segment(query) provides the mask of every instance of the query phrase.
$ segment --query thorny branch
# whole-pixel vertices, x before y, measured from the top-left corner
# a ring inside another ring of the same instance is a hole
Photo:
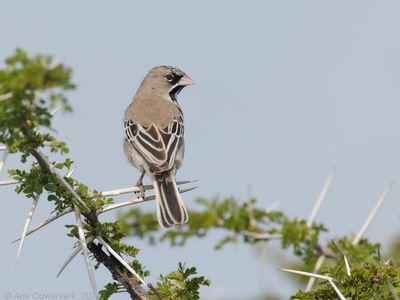
[[[104,264],[116,280],[121,283],[133,299],[142,299],[144,300],[149,299],[146,292],[131,274],[126,274],[122,271],[125,269],[116,259],[108,255],[102,250],[102,246],[94,245],[94,242],[89,242],[87,246],[90,251],[94,254],[98,262]],[[43,171],[53,175],[55,173],[51,166],[41,152],[35,148],[32,148],[31,153],[36,159]],[[95,227],[99,222],[97,214],[95,211],[82,211],[81,213],[86,219],[91,226]],[[58,176],[61,186],[67,191],[71,192],[72,187],[60,176]],[[86,207],[88,207],[77,194],[74,190],[73,194],[78,201]]]

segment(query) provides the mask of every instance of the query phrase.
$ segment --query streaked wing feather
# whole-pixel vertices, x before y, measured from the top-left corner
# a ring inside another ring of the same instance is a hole
[[[178,149],[181,146],[184,132],[183,121],[182,117],[178,117],[173,122],[163,129],[159,128],[154,124],[147,126],[142,125],[129,120],[125,122],[125,136],[128,141],[149,164],[150,170],[156,173],[172,169],[174,165]]]

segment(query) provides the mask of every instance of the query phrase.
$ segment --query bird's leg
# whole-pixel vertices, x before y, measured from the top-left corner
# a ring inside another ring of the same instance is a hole
[[[140,192],[140,196],[143,200],[145,196],[145,194],[143,182],[143,178],[145,174],[145,171],[142,171],[142,173],[137,182],[135,186],[136,187],[138,187],[140,189],[139,194]]]

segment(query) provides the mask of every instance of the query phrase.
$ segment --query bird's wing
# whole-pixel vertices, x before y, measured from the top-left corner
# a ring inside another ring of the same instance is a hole
[[[149,165],[150,170],[155,173],[161,172],[172,169],[174,165],[176,156],[180,147],[182,146],[184,130],[183,119],[177,116],[174,121],[164,128],[160,128],[154,124],[146,126],[130,120],[125,121],[125,136],[127,140],[146,161]]]

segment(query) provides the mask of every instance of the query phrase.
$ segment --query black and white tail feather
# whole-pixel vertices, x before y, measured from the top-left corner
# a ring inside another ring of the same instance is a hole
[[[188,222],[188,214],[178,189],[176,183],[174,172],[169,171],[167,175],[155,176],[155,181],[153,182],[156,195],[157,207],[157,217],[160,224],[164,227],[169,227],[176,226],[184,224]]]

